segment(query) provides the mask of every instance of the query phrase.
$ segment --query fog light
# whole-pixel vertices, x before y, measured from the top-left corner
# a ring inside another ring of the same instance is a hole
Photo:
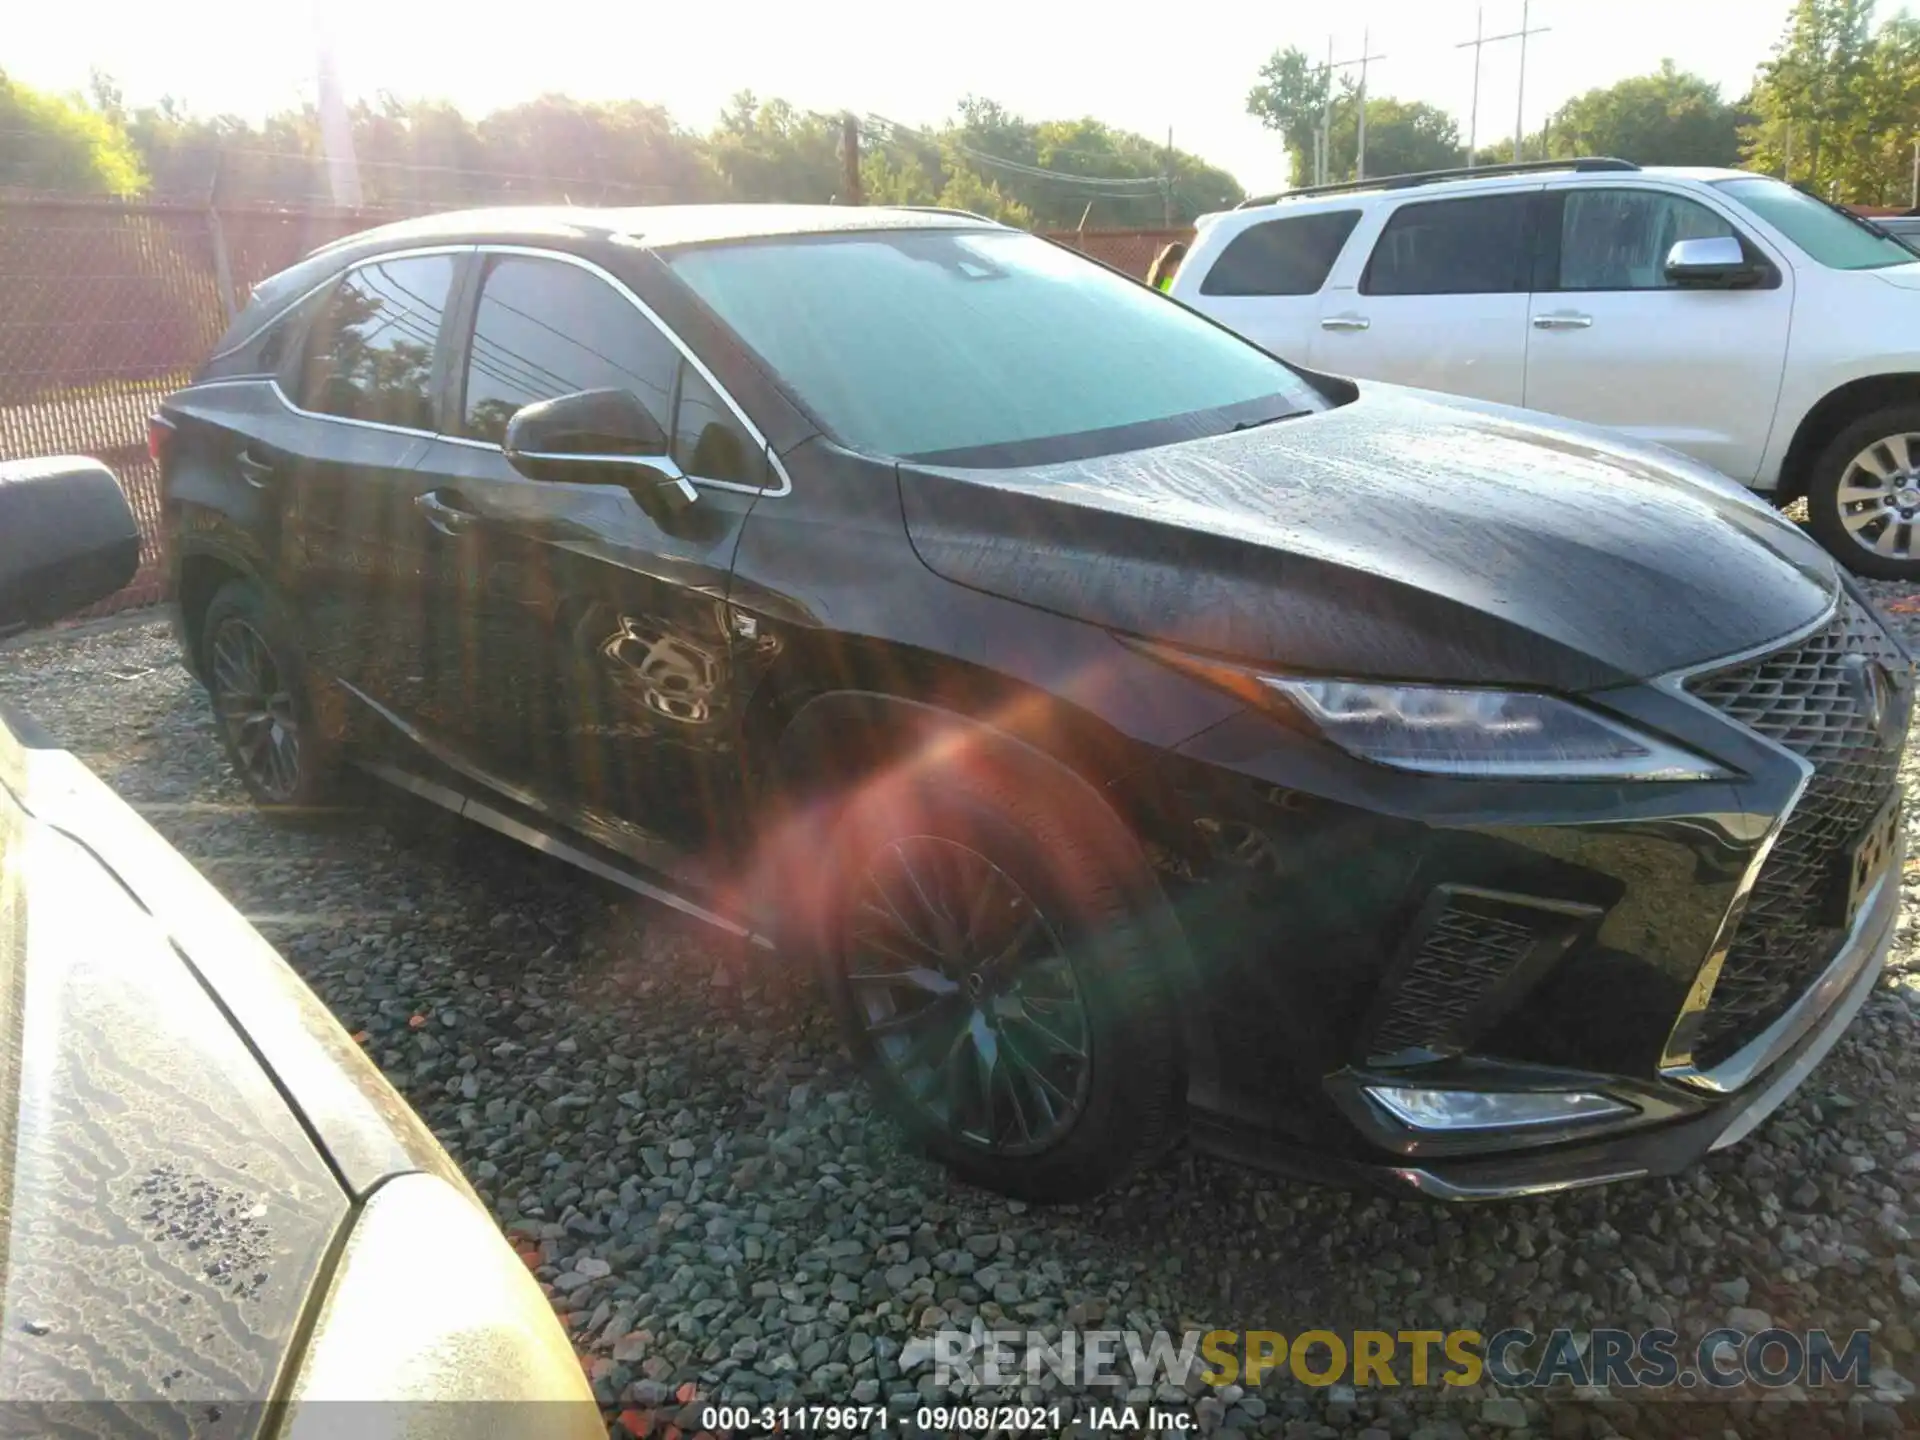
[[[1405,1125],[1419,1130],[1453,1132],[1507,1129],[1590,1121],[1636,1113],[1633,1107],[1606,1095],[1590,1092],[1495,1092],[1367,1086],[1366,1093]]]

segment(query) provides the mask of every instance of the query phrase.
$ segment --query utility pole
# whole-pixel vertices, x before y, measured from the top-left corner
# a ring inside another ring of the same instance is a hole
[[[1521,42],[1520,111],[1524,115],[1524,76],[1527,36],[1546,32],[1550,27],[1529,28],[1526,4],[1524,0],[1521,29],[1492,36],[1485,36],[1482,29],[1484,9],[1477,10],[1475,39],[1457,44],[1456,48],[1472,48],[1474,52],[1474,75],[1469,127],[1468,168],[1474,167],[1477,144],[1477,113],[1481,68],[1482,51],[1485,45],[1517,39]],[[1523,140],[1523,118],[1516,121],[1514,158],[1518,162]]]
[[[363,198],[352,137],[351,123],[339,81],[325,4],[317,4],[314,9],[317,68],[317,97],[322,146],[327,166],[330,196],[334,204],[349,208],[360,208]]]
[[[1474,51],[1474,64],[1466,168],[1470,170],[1474,167],[1477,142],[1477,110],[1481,68],[1482,50],[1485,43],[1483,32],[1484,6],[1476,7],[1476,33],[1473,42],[1464,42],[1455,48],[1465,48],[1469,43]]]
[[[1334,38],[1329,34],[1327,59],[1323,75],[1324,82],[1322,119],[1316,138],[1316,184],[1327,184],[1330,178],[1330,127],[1334,69]]]
[[[843,203],[855,206],[863,205],[862,185],[860,170],[860,144],[859,121],[852,112],[843,114],[842,131],[843,186]]]
[[[1914,155],[1910,196],[1910,208],[1920,212],[1920,138],[1916,138],[1914,142]]]
[[[1366,67],[1369,62],[1384,59],[1384,55],[1368,54],[1365,31],[1363,33],[1362,55],[1347,60],[1335,61],[1332,38],[1329,39],[1329,56],[1326,68],[1326,86],[1319,147],[1321,153],[1318,180],[1320,184],[1331,181],[1331,123],[1333,92],[1333,79],[1336,72],[1358,65],[1361,69],[1359,92],[1358,140],[1355,179],[1364,179],[1365,121],[1365,93]]]
[[[1356,180],[1365,179],[1365,159],[1367,116],[1367,67],[1370,59],[1380,59],[1386,57],[1370,55],[1368,49],[1370,32],[1363,28],[1362,56],[1360,60],[1360,76],[1358,90],[1358,103],[1359,107],[1357,123]]]
[[[1520,48],[1516,110],[1516,124],[1514,148],[1514,160],[1517,164],[1523,159],[1525,70],[1526,66],[1529,10],[1529,0],[1522,0],[1522,14],[1519,35]]]
[[[1163,206],[1163,228],[1171,229],[1174,223],[1173,216],[1172,182],[1173,174],[1173,128],[1168,126],[1166,149],[1163,158],[1162,186]]]

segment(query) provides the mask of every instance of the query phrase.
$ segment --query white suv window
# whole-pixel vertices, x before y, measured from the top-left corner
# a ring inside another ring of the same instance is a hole
[[[1201,283],[1200,294],[1212,296],[1301,296],[1317,294],[1363,212],[1351,209],[1290,216],[1250,226],[1227,244]]]
[[[1402,204],[1389,219],[1370,258],[1359,287],[1362,294],[1384,296],[1509,293],[1528,289],[1525,273],[1529,210],[1537,190]]]
[[[1731,223],[1691,198],[1660,191],[1607,187],[1564,191],[1559,235],[1557,272],[1552,287],[1561,291],[1616,291],[1672,288],[1665,274],[1665,260],[1675,242],[1691,239],[1725,237],[1740,238]]]

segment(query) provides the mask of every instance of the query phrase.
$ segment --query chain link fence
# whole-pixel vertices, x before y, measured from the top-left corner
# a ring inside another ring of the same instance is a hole
[[[207,209],[183,204],[30,198],[0,202],[0,459],[75,453],[99,458],[119,474],[144,538],[138,572],[129,587],[85,613],[97,615],[157,602],[164,594],[159,478],[147,450],[146,419],[206,355],[254,284],[328,241],[395,216],[388,213],[325,210]]]
[[[0,459],[59,454],[91,455],[112,467],[123,483],[144,537],[138,574],[128,587],[85,613],[97,616],[164,599],[159,476],[147,450],[146,421],[164,396],[186,382],[256,283],[331,240],[400,216],[398,211],[201,207],[180,203],[28,198],[0,202]],[[1142,279],[1163,244],[1192,234],[1191,230],[1053,232],[1051,237]]]
[[[1045,232],[1049,238],[1142,280],[1146,278],[1155,257],[1164,246],[1175,241],[1191,244],[1195,232],[1190,228],[1169,228],[1165,229],[1103,229]]]

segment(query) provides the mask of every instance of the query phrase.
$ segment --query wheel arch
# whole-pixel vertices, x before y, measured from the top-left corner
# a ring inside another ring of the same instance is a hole
[[[1189,1093],[1210,1092],[1217,1083],[1215,1048],[1198,1003],[1199,971],[1175,912],[1153,871],[1134,821],[1121,810],[1111,783],[1103,783],[1100,748],[1066,755],[1035,741],[1048,732],[1044,712],[1062,702],[1040,695],[1038,704],[1021,704],[1017,685],[1013,704],[1002,709],[1025,723],[1007,727],[931,697],[849,685],[790,696],[766,758],[768,790],[766,819],[773,833],[772,862],[777,868],[773,883],[786,895],[801,885],[794,866],[805,867],[836,797],[848,786],[968,764],[989,765],[1072,806],[1148,921],[1178,1016],[1182,1068]]]
[[[1774,493],[1775,502],[1783,506],[1808,495],[1813,464],[1837,435],[1856,419],[1886,405],[1920,401],[1920,374],[1910,372],[1873,375],[1850,380],[1827,393],[1802,417],[1782,461],[1779,485]]]
[[[183,655],[196,677],[205,681],[204,624],[208,608],[217,592],[229,581],[238,580],[261,584],[252,568],[238,557],[220,549],[197,547],[184,551],[178,559],[175,575],[175,596]]]

